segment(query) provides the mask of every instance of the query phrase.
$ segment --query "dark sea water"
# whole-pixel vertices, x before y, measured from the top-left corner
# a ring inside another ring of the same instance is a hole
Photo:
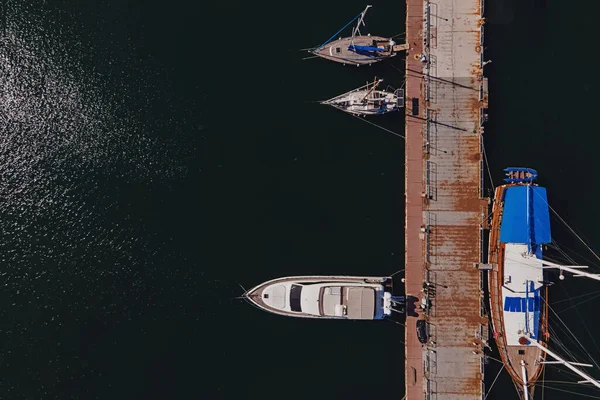
[[[366,4],[354,1],[282,3],[275,5],[247,2],[133,1],[3,0],[0,10],[0,399],[8,399],[296,399],[401,399],[404,393],[403,327],[387,322],[308,321],[269,315],[235,299],[243,290],[276,276],[312,274],[392,274],[404,266],[404,142],[399,138],[316,102],[363,84],[377,75],[396,88],[403,84],[403,58],[365,68],[345,67],[318,59],[306,60],[300,49],[320,44],[361,10]],[[593,45],[594,14],[574,2],[514,0],[488,6],[487,54],[494,61],[486,67],[490,82],[490,120],[484,133],[493,181],[498,184],[505,165],[528,165],[538,169],[554,209],[595,249],[600,249],[600,237],[595,228],[596,136],[594,121],[598,80],[586,60]],[[594,301],[568,309],[582,298],[557,304],[555,309],[598,361]],[[369,13],[363,32],[393,36],[404,31],[404,4],[380,2]],[[551,298],[560,301],[599,289],[592,283],[570,278],[551,289]],[[513,385],[504,372],[487,399],[516,399]],[[560,243],[591,259],[563,226],[554,232]],[[404,116],[390,115],[377,122],[388,129],[403,132]],[[573,377],[550,367],[545,379],[575,381]],[[569,399],[575,395],[546,388],[545,399]],[[598,392],[554,383],[552,387],[598,396]],[[489,387],[499,368],[491,361],[486,380]],[[569,345],[567,333],[557,331],[557,338]],[[570,344],[579,361],[589,360]]]
[[[597,152],[599,143],[595,121],[598,102],[596,97],[600,84],[597,74],[584,67],[597,34],[595,27],[599,9],[596,3],[563,2],[551,0],[488,2],[487,6],[486,55],[493,62],[485,67],[490,83],[490,120],[485,132],[485,140],[494,184],[502,180],[502,167],[527,165],[536,168],[540,174],[539,183],[547,188],[550,206],[598,253],[600,248],[596,208],[598,173],[600,169]],[[552,280],[559,282],[550,288],[550,305],[578,339],[589,355],[573,340],[558,318],[551,311],[550,324],[555,330],[551,335],[550,347],[568,359],[597,364],[595,368],[585,368],[593,376],[599,378],[600,348],[598,314],[598,282],[568,277],[561,283],[553,273]],[[564,367],[547,366],[545,378],[547,382],[566,381],[570,383],[548,383],[543,398],[551,399],[599,398],[600,392],[596,389],[587,389],[572,383],[580,380]],[[554,215],[551,219],[553,237],[579,264],[590,265],[590,272],[598,272],[600,263]],[[488,399],[515,399],[508,375],[503,372]],[[486,383],[490,385],[500,367],[491,364],[486,373]],[[535,398],[543,397],[539,387]],[[579,394],[564,392],[558,390],[572,391]]]

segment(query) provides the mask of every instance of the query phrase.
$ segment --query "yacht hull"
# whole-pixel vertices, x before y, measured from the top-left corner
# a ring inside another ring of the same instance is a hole
[[[274,279],[263,283],[247,291],[243,297],[260,309],[279,315],[307,318],[332,319],[344,319],[365,320],[382,319],[391,314],[392,288],[392,279],[388,277],[346,276],[294,276]]]

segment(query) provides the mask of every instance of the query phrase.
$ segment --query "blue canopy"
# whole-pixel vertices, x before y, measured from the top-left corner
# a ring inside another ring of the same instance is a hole
[[[381,48],[369,46],[361,46],[352,44],[348,46],[348,50],[358,52],[384,52],[386,48]]]
[[[526,244],[531,245],[551,243],[550,220],[546,189],[542,187],[529,185],[508,187],[504,192],[504,208],[500,230],[500,241],[506,243]]]
[[[504,172],[509,172],[513,171],[518,172],[528,172],[533,174],[537,176],[537,171],[534,169],[523,167],[508,167],[504,169]]]
[[[507,176],[513,176],[503,180],[508,183],[528,182],[532,182],[536,179],[538,174],[536,170],[530,168],[518,167],[510,167],[503,169]],[[521,172],[528,174],[521,178],[519,176]]]

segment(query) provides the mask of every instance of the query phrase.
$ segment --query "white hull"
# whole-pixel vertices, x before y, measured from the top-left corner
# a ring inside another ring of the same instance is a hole
[[[390,112],[397,111],[404,107],[404,93],[403,89],[398,89],[391,92],[384,90],[376,90],[377,86],[383,81],[381,79],[371,84],[369,84],[322,102],[321,104],[329,105],[351,114],[359,116],[384,114]]]
[[[312,51],[316,55],[323,58],[343,64],[358,65],[369,65],[395,56],[395,43],[392,42],[391,39],[377,36],[361,36],[353,38],[349,37],[336,40],[328,43],[327,45]],[[367,46],[372,46],[382,49],[377,52],[372,52],[362,53],[350,50],[350,45]]]
[[[280,315],[307,318],[364,320],[382,319],[392,314],[391,278],[379,277],[322,276],[296,276],[274,279],[266,282],[251,289],[244,294],[245,298],[260,309]]]

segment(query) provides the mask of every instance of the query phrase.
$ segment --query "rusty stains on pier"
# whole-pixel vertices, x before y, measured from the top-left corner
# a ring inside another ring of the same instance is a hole
[[[406,59],[406,132],[405,164],[406,209],[405,224],[406,272],[405,276],[406,294],[417,298],[416,304],[425,306],[407,317],[405,334],[406,350],[406,399],[482,399],[484,392],[483,348],[489,339],[483,294],[482,274],[477,266],[482,262],[483,232],[487,227],[488,200],[483,197],[482,169],[483,163],[481,140],[487,105],[487,84],[483,75],[484,59],[483,50],[483,3],[479,0],[440,0],[435,3],[421,0],[407,0],[406,42],[409,46]],[[429,336],[427,343],[418,341],[416,325],[419,319],[426,320]],[[424,290],[424,282],[434,289]]]

